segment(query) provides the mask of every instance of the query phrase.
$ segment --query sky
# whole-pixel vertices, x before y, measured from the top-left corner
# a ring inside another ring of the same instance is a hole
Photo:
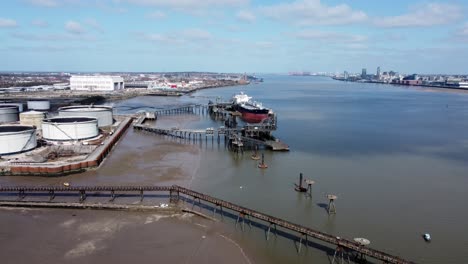
[[[0,71],[129,71],[134,72],[195,71],[266,73],[285,73],[295,71],[326,72],[359,72],[366,67],[368,73],[374,73],[379,65],[383,71],[393,70],[402,73],[429,73],[468,74],[468,0],[445,1],[393,0],[283,0],[258,1],[254,0],[13,0],[0,2]]]

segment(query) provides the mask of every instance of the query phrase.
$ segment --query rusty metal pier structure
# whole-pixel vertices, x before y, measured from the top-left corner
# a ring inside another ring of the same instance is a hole
[[[111,198],[110,202],[115,203],[116,193],[128,192],[132,192],[143,201],[146,192],[164,192],[169,193],[169,201],[173,204],[178,204],[180,200],[184,201],[189,199],[193,202],[192,209],[196,200],[201,207],[202,201],[210,205],[214,214],[217,210],[223,217],[223,210],[229,210],[238,214],[236,226],[241,219],[243,224],[247,217],[250,224],[252,219],[256,219],[256,221],[265,223],[264,226],[268,225],[267,236],[267,241],[272,227],[276,230],[279,227],[300,237],[298,252],[299,252],[304,239],[307,247],[309,238],[316,239],[338,247],[334,253],[346,251],[370,257],[384,262],[384,263],[407,264],[414,263],[404,259],[363,245],[355,241],[328,234],[300,225],[254,210],[183,187],[175,185],[171,186],[60,186],[4,186],[0,187],[0,195],[11,194],[18,194],[18,199],[14,201],[0,201],[0,206],[31,207],[81,208],[108,209],[121,210],[130,209],[125,206],[121,206],[87,203],[86,200],[88,194],[97,193],[107,193]],[[67,203],[59,203],[53,202],[57,194],[62,193],[75,193],[79,198],[79,205],[67,206]],[[25,197],[31,194],[41,195],[50,199],[45,202],[24,202]],[[148,205],[141,205],[142,210],[150,208]]]
[[[146,120],[157,120],[158,116],[162,115],[185,114],[200,114],[213,113],[213,105],[206,106],[197,104],[190,104],[153,112],[147,112],[139,116],[133,124],[133,128],[136,130],[162,135],[169,136],[175,138],[181,138],[200,142],[204,140],[207,141],[210,137],[212,142],[216,137],[219,144],[222,137],[236,152],[240,151],[239,145],[243,148],[245,142],[255,145],[265,146],[270,149],[276,151],[285,151],[289,150],[289,146],[278,140],[260,140],[255,138],[262,134],[267,134],[276,129],[276,116],[273,122],[268,122],[252,125],[251,123],[241,127],[222,126],[217,128],[197,129],[163,128],[152,127],[144,124]],[[235,114],[231,117],[235,118]],[[223,112],[223,115],[228,112]]]

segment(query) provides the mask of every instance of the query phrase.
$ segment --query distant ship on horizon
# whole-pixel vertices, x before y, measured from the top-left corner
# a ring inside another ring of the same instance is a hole
[[[309,72],[289,72],[289,75],[292,76],[310,76],[313,75]]]

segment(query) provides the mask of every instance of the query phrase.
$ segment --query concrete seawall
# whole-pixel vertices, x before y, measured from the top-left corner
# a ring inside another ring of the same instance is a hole
[[[3,175],[12,175],[35,176],[61,176],[76,173],[80,173],[87,169],[98,167],[102,163],[130,126],[134,118],[127,117],[122,122],[113,135],[112,135],[104,141],[102,145],[92,152],[86,159],[79,161],[54,163],[34,164],[31,163],[27,164],[14,164],[10,166],[10,171],[3,172]]]

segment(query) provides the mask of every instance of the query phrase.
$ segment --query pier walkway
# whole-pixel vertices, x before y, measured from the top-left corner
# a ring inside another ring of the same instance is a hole
[[[15,201],[0,201],[0,206],[15,206],[19,207],[23,206],[50,207],[54,206],[45,206],[44,203],[34,203],[21,201],[29,194],[45,194],[50,196],[49,202],[45,205],[54,205],[52,201],[57,193],[75,193],[79,195],[79,201],[84,204],[87,193],[94,192],[100,193],[105,192],[109,192],[113,201],[116,192],[138,192],[143,201],[144,196],[144,192],[169,192],[170,202],[177,203],[182,196],[192,199],[194,205],[197,199],[201,205],[201,200],[212,205],[215,212],[218,207],[220,213],[227,209],[235,212],[239,214],[236,225],[240,218],[244,219],[245,217],[252,218],[266,222],[269,226],[267,231],[269,234],[271,226],[284,228],[284,229],[297,234],[301,237],[300,245],[302,245],[302,239],[304,236],[307,242],[309,237],[337,246],[337,250],[345,250],[359,254],[368,256],[386,263],[405,264],[414,263],[396,256],[364,246],[354,241],[331,235],[303,226],[272,216],[226,201],[189,189],[180,186],[175,185],[171,186],[72,186],[68,187],[64,186],[4,186],[0,187],[0,195],[15,193],[19,194],[19,200]],[[89,208],[104,209],[102,206],[91,205],[83,208]],[[116,209],[126,209],[126,206],[116,206]],[[65,203],[62,202],[60,208],[67,208]],[[76,206],[69,208],[77,208]]]

